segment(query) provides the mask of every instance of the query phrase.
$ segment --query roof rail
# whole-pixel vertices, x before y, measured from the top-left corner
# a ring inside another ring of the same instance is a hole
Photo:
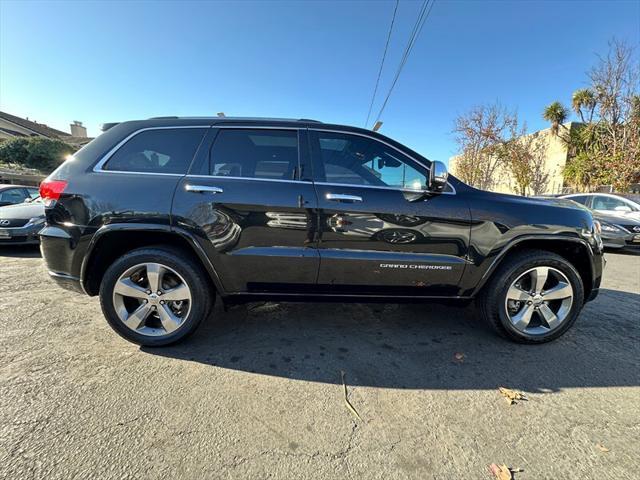
[[[320,123],[324,123],[322,122],[314,119],[310,119],[302,118],[297,121],[305,122]]]
[[[177,119],[180,117],[176,116],[156,116],[158,117],[153,117],[149,118],[149,120],[162,119]]]

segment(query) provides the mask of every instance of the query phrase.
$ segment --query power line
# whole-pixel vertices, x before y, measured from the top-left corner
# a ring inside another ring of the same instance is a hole
[[[430,13],[435,2],[435,0],[431,0],[431,4],[428,0],[424,0],[423,4],[419,12],[417,20],[410,35],[408,42],[392,83],[387,94],[380,110],[376,118],[376,122],[379,120],[386,106],[392,92],[413,48],[420,33]]]
[[[390,26],[381,62],[380,67],[375,85],[368,112],[364,127],[366,128],[368,124],[376,94],[378,89],[379,83],[383,69],[384,64],[387,53],[390,40],[396,16],[396,14],[399,4],[399,0],[396,1]]]

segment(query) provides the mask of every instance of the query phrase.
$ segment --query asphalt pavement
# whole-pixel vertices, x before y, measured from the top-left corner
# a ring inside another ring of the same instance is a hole
[[[187,342],[160,350],[135,347],[112,332],[103,318],[98,300],[62,290],[48,280],[36,249],[3,248],[0,253],[0,479],[142,478],[233,479],[353,478],[488,479],[491,462],[521,469],[515,479],[637,479],[640,473],[640,255],[609,254],[601,296],[587,305],[573,329],[558,341],[540,346],[516,345],[498,337],[480,321],[473,308],[436,305],[354,304],[249,304],[224,312],[219,302],[212,316]],[[497,390],[501,386],[522,391],[528,399],[510,406]],[[344,402],[343,372],[350,402],[361,419]]]

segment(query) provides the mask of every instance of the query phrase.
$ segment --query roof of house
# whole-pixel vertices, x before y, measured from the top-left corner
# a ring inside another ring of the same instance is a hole
[[[43,124],[41,124],[0,111],[0,118],[14,124],[30,130],[38,134],[48,137],[58,138],[71,136],[69,133],[54,129]]]

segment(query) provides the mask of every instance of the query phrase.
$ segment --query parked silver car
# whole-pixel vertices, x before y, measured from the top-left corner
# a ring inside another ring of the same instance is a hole
[[[640,204],[634,202],[634,198],[640,199],[640,195],[631,195],[625,196],[613,194],[590,193],[565,195],[561,197],[581,204],[592,210],[593,215],[602,225],[602,238],[605,248],[626,248],[640,250]]]
[[[44,209],[44,205],[39,196],[35,198],[30,198],[22,203],[0,207],[0,246],[5,245],[28,244],[39,244],[38,232],[43,228],[45,220]]]
[[[582,204],[593,210],[603,214],[620,216],[640,220],[640,194],[621,194],[599,193],[578,193],[563,196],[560,198],[567,198]]]

